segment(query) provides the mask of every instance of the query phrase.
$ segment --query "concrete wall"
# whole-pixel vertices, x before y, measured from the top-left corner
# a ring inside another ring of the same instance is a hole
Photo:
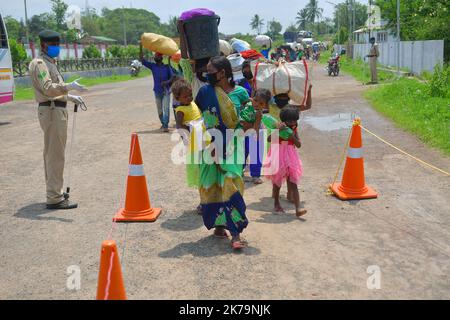
[[[415,74],[419,74],[425,71],[433,72],[434,68],[436,64],[443,65],[444,57],[444,40],[429,40],[427,41],[400,41],[400,68],[406,68]],[[383,65],[397,67],[397,42],[387,42],[385,43],[379,43],[380,56],[378,62]],[[370,52],[370,44],[354,44],[354,59],[360,58],[362,59]]]
[[[71,72],[61,73],[66,80],[71,77],[95,78],[96,77],[104,77],[114,75],[112,74],[123,75],[130,74],[130,71],[128,67],[120,67],[116,68],[97,70],[87,71]],[[29,75],[24,77],[16,78],[14,80],[16,86],[31,86],[31,81]]]

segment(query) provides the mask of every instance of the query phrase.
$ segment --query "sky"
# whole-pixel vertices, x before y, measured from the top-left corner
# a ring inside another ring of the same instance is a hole
[[[106,7],[112,9],[123,7],[142,8],[153,12],[161,18],[162,22],[167,22],[170,16],[178,16],[184,11],[194,8],[208,8],[216,12],[221,18],[221,23],[219,27],[219,31],[226,34],[239,33],[253,33],[249,25],[252,17],[258,13],[266,22],[274,18],[283,25],[283,30],[290,24],[295,22],[296,12],[304,7],[310,1],[306,0],[285,0],[281,2],[274,0],[160,0],[158,1],[150,0],[64,0],[68,5],[76,5],[83,9],[88,2],[89,7],[96,8],[100,14],[101,8]],[[25,15],[24,10],[24,1],[20,0],[13,1],[5,0],[0,0],[0,13],[4,16],[10,15],[17,19],[23,19]],[[33,15],[51,11],[50,1],[46,0],[27,0],[28,19]],[[323,0],[319,0],[319,7],[324,8],[323,17],[332,17],[334,6]],[[343,2],[343,0],[329,0],[335,3]],[[144,30],[150,33],[151,30]]]

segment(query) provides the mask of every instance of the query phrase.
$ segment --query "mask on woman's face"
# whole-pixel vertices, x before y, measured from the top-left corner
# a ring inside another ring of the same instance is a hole
[[[209,84],[213,86],[216,86],[218,82],[217,76],[217,72],[215,73],[207,73],[206,77]]]
[[[60,52],[60,47],[58,46],[50,46],[50,44],[47,48],[47,55],[52,58],[55,58],[59,56]]]
[[[196,74],[198,79],[203,82],[208,82],[207,78],[207,74],[203,72],[197,72]]]

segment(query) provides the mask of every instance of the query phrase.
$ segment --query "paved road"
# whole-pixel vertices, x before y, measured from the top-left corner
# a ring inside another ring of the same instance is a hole
[[[228,241],[213,238],[194,211],[198,201],[197,192],[184,186],[184,167],[172,164],[170,155],[175,142],[171,142],[170,135],[158,133],[159,126],[149,78],[95,87],[85,96],[90,110],[79,114],[77,138],[78,142],[72,182],[73,198],[81,204],[78,210],[50,212],[44,209],[44,179],[42,153],[42,136],[33,102],[17,102],[0,107],[0,244],[0,299],[94,299],[96,294],[100,246],[111,231],[111,220],[123,197],[131,131],[139,132],[152,206],[163,208],[163,216],[154,224],[120,224],[115,227],[112,234],[118,245],[127,294],[130,299],[312,299],[339,298],[388,299],[450,298],[450,232],[449,201],[450,179],[422,166],[364,134],[364,146],[367,183],[380,192],[379,200],[342,202],[325,194],[325,186],[333,177],[347,136],[352,111],[361,116],[364,125],[397,145],[446,170],[450,168],[450,159],[427,147],[372,110],[360,95],[364,88],[349,77],[329,78],[319,66],[314,67],[314,107],[301,118],[302,156],[305,174],[300,187],[302,200],[310,211],[304,220],[294,219],[293,208],[285,215],[272,215],[271,185],[267,182],[259,186],[248,184],[245,195],[250,223],[245,233],[250,246],[241,254],[231,253]],[[81,290],[72,292],[66,288],[67,268],[75,264],[81,268]],[[381,271],[381,290],[367,289],[367,267],[377,265]]]

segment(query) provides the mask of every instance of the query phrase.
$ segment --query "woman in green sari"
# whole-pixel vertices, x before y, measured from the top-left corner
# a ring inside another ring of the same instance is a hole
[[[246,214],[246,207],[243,197],[244,185],[242,167],[244,156],[244,136],[238,134],[231,139],[227,139],[227,134],[234,133],[239,123],[238,113],[242,105],[249,100],[248,92],[243,88],[235,85],[230,61],[224,57],[213,57],[207,65],[207,78],[209,84],[201,88],[196,98],[196,103],[201,110],[208,133],[213,137],[211,144],[203,152],[200,168],[200,187],[201,209],[204,223],[208,230],[214,228],[214,236],[222,238],[228,238],[227,229],[232,237],[231,242],[232,248],[236,250],[241,249],[245,246],[245,242],[239,237],[248,224]],[[222,138],[218,138],[216,134],[221,134]]]

